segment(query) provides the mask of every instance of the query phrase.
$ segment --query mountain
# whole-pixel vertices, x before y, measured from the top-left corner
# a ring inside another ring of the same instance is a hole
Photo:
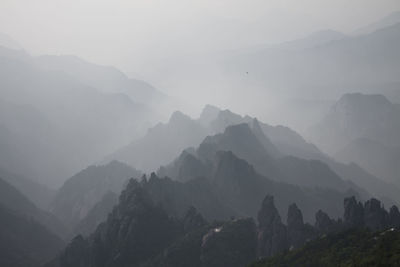
[[[85,217],[77,224],[74,230],[74,233],[84,235],[82,236],[87,236],[93,232],[101,222],[105,221],[108,215],[112,210],[114,206],[118,203],[118,196],[116,193],[109,191],[102,197],[100,201],[95,204],[87,213]]]
[[[282,126],[273,126],[263,123],[248,116],[243,117],[228,110],[221,110],[214,106],[206,105],[198,119],[193,119],[179,112],[173,113],[168,123],[160,124],[148,130],[147,134],[143,138],[133,141],[128,145],[120,149],[114,153],[106,157],[106,161],[115,159],[129,164],[145,171],[151,172],[157,169],[160,165],[164,165],[170,162],[183,150],[189,147],[197,147],[207,135],[212,135],[223,132],[227,126],[243,123],[249,123],[254,130],[255,133],[272,156],[277,157],[280,151],[285,153],[290,150],[290,153],[302,154],[302,158],[305,154],[317,154],[321,152],[314,146],[308,143],[298,134],[289,128]],[[158,153],[149,153],[156,150],[158,150]],[[267,138],[261,136],[263,133]]]
[[[310,138],[322,149],[333,154],[338,149],[342,148],[352,141],[357,138],[366,138],[380,142],[385,145],[390,146],[400,146],[400,140],[398,137],[400,133],[400,105],[391,103],[387,98],[382,95],[367,95],[359,93],[344,94],[331,108],[328,114],[316,125],[310,131]]]
[[[200,174],[205,175],[211,172],[205,170],[208,161],[212,160],[214,154],[220,151],[230,151],[238,157],[245,160],[253,166],[257,172],[270,178],[276,181],[289,183],[294,185],[310,187],[321,187],[344,191],[350,188],[358,188],[344,181],[325,164],[316,160],[306,160],[290,156],[284,156],[277,158],[272,157],[267,149],[271,147],[274,154],[276,149],[262,131],[259,139],[248,124],[237,124],[239,125],[228,126],[223,133],[206,137],[194,154],[185,152],[173,163],[160,170],[163,175],[168,175],[182,181],[187,181],[192,177]],[[193,160],[197,156],[203,163]],[[260,130],[260,126],[255,128]],[[267,146],[262,145],[267,142]],[[258,121],[254,122],[258,125]],[[260,137],[264,142],[260,141]]]
[[[330,98],[351,88],[351,90],[362,90],[363,86],[373,84],[378,86],[383,83],[398,81],[398,51],[400,24],[395,24],[366,35],[344,38],[303,50],[290,50],[271,48],[231,58],[227,62],[231,68],[236,67],[235,73],[246,71],[252,74],[250,79],[264,84],[268,81],[271,88],[279,87],[284,91],[275,93],[293,98],[298,97],[317,99],[319,96],[323,99]],[[289,75],[291,79],[284,79]],[[294,91],[297,87],[298,91]]]
[[[391,103],[386,97],[379,95],[366,95],[358,93],[346,94],[342,96],[323,119],[309,130],[309,136],[317,145],[335,157],[337,160],[347,162],[354,162],[385,181],[399,185],[397,174],[396,163],[399,159],[398,150],[400,146],[400,105]]]
[[[282,43],[274,46],[278,49],[291,50],[302,50],[312,48],[345,38],[346,36],[345,34],[332,30],[323,30],[312,33],[304,38],[291,41]]]
[[[73,239],[59,259],[60,266],[118,266],[137,265],[155,256],[171,243],[176,236],[180,234],[180,228],[178,222],[169,217],[163,209],[155,205],[147,192],[139,186],[137,181],[131,179],[127,187],[121,194],[119,203],[108,217],[105,223],[101,224],[91,236],[87,240],[79,236]]]
[[[73,230],[80,221],[85,218],[95,205],[104,198],[105,195],[110,191],[118,195],[130,178],[139,178],[142,173],[125,164],[115,161],[113,161],[106,165],[94,166],[95,165],[90,166],[68,179],[58,191],[51,205],[51,211],[61,220]]]
[[[29,218],[33,218],[34,220],[48,228],[52,232],[57,235],[64,238],[67,234],[67,230],[63,223],[58,220],[54,215],[38,208],[33,203],[17,190],[17,189],[0,178],[0,205],[21,215]]]
[[[400,169],[400,147],[391,147],[383,145],[382,143],[365,138],[357,138],[352,141],[341,150],[336,153],[334,157],[345,162],[355,162],[361,166],[370,173],[382,178],[384,180],[394,184],[400,185],[399,177]]]
[[[0,104],[0,126],[1,130],[0,147],[3,152],[0,159],[1,167],[19,175],[31,178],[52,187],[57,187],[68,177],[72,176],[75,172],[97,161],[112,151],[128,143],[133,139],[142,135],[148,127],[154,123],[159,117],[153,110],[144,104],[132,101],[127,95],[120,93],[106,93],[60,70],[44,69],[38,65],[37,60],[24,52],[0,47]],[[40,157],[36,154],[40,151]]]
[[[21,45],[9,36],[3,33],[0,33],[0,46],[6,47],[10,49],[21,50],[23,50],[22,49]]]
[[[152,86],[144,81],[132,79],[128,78],[124,73],[114,67],[98,65],[88,62],[78,57],[70,55],[55,56],[51,55],[45,55],[35,58],[35,63],[41,68],[47,71],[55,71],[62,72],[87,85],[100,90],[105,93],[121,93],[130,97],[133,102],[145,104],[154,109],[156,108],[160,109],[161,105],[165,105],[168,97]]]
[[[8,171],[0,168],[0,177],[5,181],[14,187],[24,195],[38,207],[42,209],[47,210],[51,201],[56,193],[55,190],[50,189],[43,185],[38,183],[31,179],[26,178],[16,174],[8,172]]]
[[[256,212],[254,209],[266,193],[276,196],[281,204],[278,208],[281,212],[290,202],[297,201],[303,208],[306,219],[310,221],[318,205],[338,217],[341,212],[341,207],[331,205],[346,195],[350,194],[351,185],[346,183],[326,167],[322,170],[316,167],[312,177],[314,184],[306,184],[307,173],[301,176],[297,175],[303,171],[299,168],[292,180],[293,184],[283,183],[289,171],[283,172],[275,161],[267,162],[265,166],[271,166],[270,175],[275,174],[280,176],[268,176],[268,169],[264,169],[264,176],[259,174],[255,165],[250,165],[245,159],[256,159],[256,163],[262,164],[262,157],[258,158],[254,154],[248,157],[240,150],[241,144],[251,143],[246,137],[231,143],[239,146],[223,147],[209,141],[216,137],[220,140],[224,140],[223,134],[206,139],[194,153],[185,152],[174,162],[169,165],[160,168],[158,172],[159,176],[168,176],[183,182],[192,181],[199,177],[206,177],[211,183],[221,202],[235,212],[233,215],[246,216],[255,216]],[[245,129],[246,125],[228,126],[227,132]],[[307,170],[312,166],[300,161],[299,165]],[[333,178],[327,183],[323,180],[324,176]],[[338,187],[331,187],[329,183],[338,183]],[[234,155],[235,151],[241,153],[241,157]],[[325,195],[324,199],[320,199],[321,195]],[[224,141],[219,144],[229,144]]]
[[[179,181],[186,181],[198,177],[208,176],[210,170],[204,167],[204,163],[196,159],[194,148],[188,149],[201,143],[207,135],[218,135],[205,139],[213,143],[222,137],[221,148],[234,151],[238,156],[247,160],[260,172],[271,178],[299,185],[316,185],[333,187],[342,191],[350,187],[356,187],[358,192],[366,190],[376,197],[384,199],[386,204],[393,204],[399,201],[397,188],[385,183],[358,167],[353,165],[339,163],[323,153],[314,145],[308,142],[298,133],[287,127],[278,125],[274,126],[261,122],[249,116],[243,117],[228,110],[221,110],[216,107],[207,105],[198,119],[192,119],[180,112],[174,113],[169,122],[165,124],[161,124],[153,128],[141,139],[109,156],[108,160],[116,159],[127,162],[133,166],[146,166],[147,171],[153,171],[161,165],[169,169],[161,168],[160,176],[179,177]],[[228,125],[248,123],[250,130],[243,125],[244,130],[235,137],[221,134]],[[289,166],[302,165],[301,179],[296,178],[296,169]],[[276,170],[278,165],[282,165],[277,169],[282,169],[279,179],[271,172]],[[324,166],[326,172],[317,174],[319,166]],[[310,176],[310,171],[308,166],[315,166],[314,174]],[[315,161],[321,161],[329,166],[329,168]],[[273,166],[265,166],[269,161]],[[215,151],[216,147],[211,152],[211,157]],[[301,159],[312,160],[309,162]],[[158,151],[156,154],[150,151]],[[363,195],[369,195],[364,191]]]
[[[228,219],[224,221],[214,221],[210,223],[202,217],[195,207],[191,206],[180,216],[175,216],[165,210],[169,197],[158,203],[154,198],[156,194],[149,192],[149,184],[152,180],[161,181],[153,174],[149,181],[144,178],[141,182],[131,179],[125,190],[121,194],[118,203],[105,221],[97,227],[96,231],[86,238],[78,236],[73,239],[63,252],[46,266],[58,266],[62,267],[77,266],[155,266],[243,266],[261,257],[274,256],[282,252],[288,251],[290,247],[300,248],[309,241],[328,234],[342,233],[350,229],[361,229],[365,226],[372,230],[383,230],[393,226],[398,227],[400,223],[400,214],[397,207],[393,206],[388,213],[377,199],[371,199],[362,204],[353,197],[345,198],[344,203],[344,212],[343,219],[335,220],[330,218],[327,214],[320,210],[316,214],[315,226],[303,222],[302,212],[294,202],[287,207],[287,224],[282,223],[280,215],[275,205],[274,197],[270,195],[264,196],[261,201],[261,208],[252,208],[257,211],[257,225],[252,218]],[[166,178],[160,180],[170,181]]]
[[[176,110],[171,116],[167,123],[160,123],[154,127],[149,129],[145,136],[132,142],[128,145],[120,149],[106,158],[108,160],[119,160],[146,172],[150,172],[155,170],[161,165],[167,164],[169,162],[184,149],[190,146],[197,146],[207,134],[207,130],[196,121]]]
[[[399,72],[400,22],[364,35],[349,36],[304,49],[286,49],[284,44],[264,47],[259,49],[239,50],[220,60],[220,65],[231,82],[231,87],[238,99],[245,99],[250,94],[257,97],[251,99],[254,107],[261,106],[265,108],[270,107],[270,112],[264,116],[272,120],[282,123],[303,131],[320,119],[320,114],[326,113],[326,104],[343,94],[350,92],[379,93],[392,88],[399,83]],[[245,72],[250,74],[244,77]],[[244,91],[240,89],[248,88]]]
[[[40,266],[44,263],[53,258],[64,248],[64,242],[54,234],[50,232],[42,225],[38,223],[29,216],[24,216],[6,208],[2,205],[0,205],[0,251],[1,249],[0,265],[10,267],[33,267]]]
[[[400,11],[395,11],[383,18],[375,22],[361,28],[360,28],[353,32],[354,36],[355,35],[369,34],[378,30],[381,29],[391,26],[395,24],[400,23]]]

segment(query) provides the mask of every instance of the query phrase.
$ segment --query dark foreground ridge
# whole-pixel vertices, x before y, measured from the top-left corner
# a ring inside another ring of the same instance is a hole
[[[324,266],[328,267],[345,266],[400,266],[400,231],[393,228],[387,230],[375,232],[365,229],[353,229],[346,231],[321,237],[308,243],[302,248],[281,254],[272,258],[261,260],[250,265],[250,267],[288,267],[292,266],[303,267],[315,267]]]
[[[305,244],[313,244],[308,242],[326,235],[343,235],[344,231],[352,231],[356,234],[373,235],[370,231],[380,231],[400,226],[400,213],[395,205],[387,212],[376,199],[372,199],[362,204],[353,197],[344,199],[344,214],[343,219],[334,220],[321,210],[317,212],[314,226],[304,222],[302,213],[295,203],[288,207],[287,225],[283,223],[274,202],[273,196],[267,195],[262,202],[258,214],[256,223],[253,218],[231,218],[230,220],[207,222],[201,214],[193,207],[189,208],[183,216],[175,216],[164,209],[162,203],[155,202],[149,189],[147,179],[143,178],[141,182],[132,179],[119,198],[119,203],[109,215],[106,221],[98,226],[95,232],[87,238],[78,235],[58,257],[45,266],[70,267],[83,266],[87,267],[156,266],[244,266],[258,259],[274,256],[280,253],[300,248]],[[153,174],[150,180],[160,179]],[[362,235],[360,240],[366,239]]]

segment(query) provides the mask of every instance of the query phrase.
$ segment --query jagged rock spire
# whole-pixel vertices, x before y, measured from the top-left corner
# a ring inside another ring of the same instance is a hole
[[[281,222],[281,218],[274,204],[274,200],[273,196],[267,195],[264,199],[260,210],[258,214],[259,229],[258,242],[258,252],[259,256],[263,257],[267,257],[283,251],[288,249],[287,237],[287,233],[286,226]]]

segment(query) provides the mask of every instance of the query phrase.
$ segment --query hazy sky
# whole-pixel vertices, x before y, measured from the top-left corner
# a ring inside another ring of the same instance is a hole
[[[302,36],[311,31],[327,28],[348,32],[384,16],[393,11],[400,9],[400,0],[227,0],[203,0],[199,1],[177,0],[161,1],[149,0],[0,0],[0,31],[11,36],[34,54],[75,54],[100,63],[120,65],[125,68],[131,66],[133,61],[156,60],[171,51],[177,51],[190,53],[209,49],[232,48],[260,42],[277,42]]]
[[[392,12],[400,9],[400,0],[201,0],[197,1],[179,0],[158,1],[151,0],[0,0],[0,32],[8,34],[33,54],[74,54],[97,63],[117,66],[130,75],[136,74],[168,93],[179,87],[176,76],[171,76],[174,81],[172,85],[163,80],[158,80],[160,72],[167,78],[169,70],[167,61],[178,66],[179,62],[170,61],[178,58],[191,59],[205,52],[237,48],[262,43],[274,43],[302,37],[316,30],[331,29],[347,33],[381,18]],[[187,87],[182,86],[175,94],[181,94]]]

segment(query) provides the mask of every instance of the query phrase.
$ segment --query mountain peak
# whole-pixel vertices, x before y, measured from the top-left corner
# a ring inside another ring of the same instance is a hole
[[[334,106],[334,111],[343,111],[347,112],[351,111],[366,112],[375,112],[375,110],[381,112],[388,108],[392,106],[392,104],[385,96],[377,94],[371,94],[371,95],[359,93],[350,93],[348,94],[344,94]]]
[[[208,124],[212,121],[216,119],[218,115],[221,110],[217,107],[212,105],[207,104],[203,109],[200,115],[199,120],[203,125],[207,125]]]
[[[169,120],[169,123],[172,124],[179,123],[183,121],[191,121],[192,119],[188,116],[180,111],[174,111]]]
[[[354,32],[353,34],[358,35],[368,34],[373,32],[384,28],[389,27],[395,24],[400,23],[400,10],[393,12],[381,19],[377,21],[359,29]]]

